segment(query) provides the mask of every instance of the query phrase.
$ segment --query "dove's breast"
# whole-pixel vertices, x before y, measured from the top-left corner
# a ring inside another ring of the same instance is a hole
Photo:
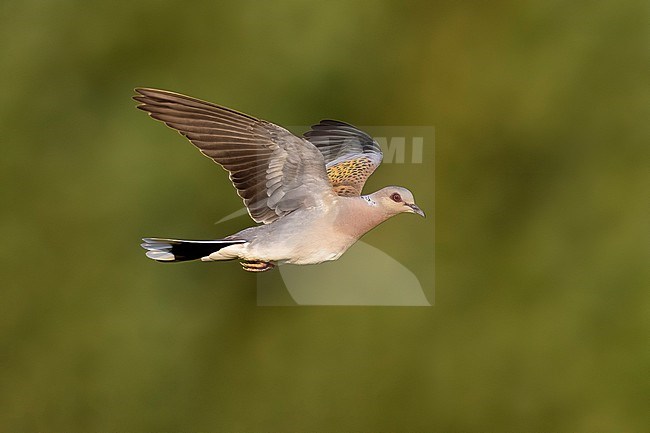
[[[301,209],[285,216],[271,224],[248,229],[241,234],[251,242],[242,245],[243,258],[250,260],[257,260],[296,264],[314,264],[337,259],[357,240],[345,230],[340,230],[339,223],[339,207],[332,206],[325,208],[311,208]]]

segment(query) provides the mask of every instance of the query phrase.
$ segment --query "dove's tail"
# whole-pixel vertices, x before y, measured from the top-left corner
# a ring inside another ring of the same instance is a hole
[[[246,240],[212,240],[206,241],[184,240],[180,240],[157,238],[144,238],[141,246],[147,250],[146,256],[154,260],[161,262],[175,262],[188,261],[200,259],[229,246],[247,242]]]

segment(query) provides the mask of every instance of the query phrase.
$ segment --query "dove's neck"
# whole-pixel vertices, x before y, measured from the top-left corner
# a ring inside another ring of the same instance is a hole
[[[347,234],[357,239],[392,216],[389,214],[368,196],[362,196],[360,197],[352,197],[344,199],[345,204],[340,215],[341,219],[341,226]]]

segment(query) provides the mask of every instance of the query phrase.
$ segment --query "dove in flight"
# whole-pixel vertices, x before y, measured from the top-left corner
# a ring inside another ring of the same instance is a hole
[[[169,91],[137,87],[135,99],[139,108],[184,136],[205,155],[229,172],[229,177],[253,220],[260,224],[217,240],[182,240],[162,238],[144,238],[141,245],[150,259],[163,262],[239,260],[245,271],[259,272],[271,269],[277,264],[316,264],[337,259],[363,235],[392,216],[402,213],[414,213],[424,217],[424,212],[415,204],[413,195],[408,189],[391,185],[369,195],[361,195],[363,185],[382,161],[382,152],[377,142],[368,135],[350,124],[334,120],[323,120],[300,137],[275,124],[211,103]]]

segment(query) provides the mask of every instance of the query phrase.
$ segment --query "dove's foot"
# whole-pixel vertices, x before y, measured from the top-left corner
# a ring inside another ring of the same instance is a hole
[[[271,262],[253,261],[244,261],[240,263],[245,271],[254,272],[262,272],[270,270],[276,266]]]

